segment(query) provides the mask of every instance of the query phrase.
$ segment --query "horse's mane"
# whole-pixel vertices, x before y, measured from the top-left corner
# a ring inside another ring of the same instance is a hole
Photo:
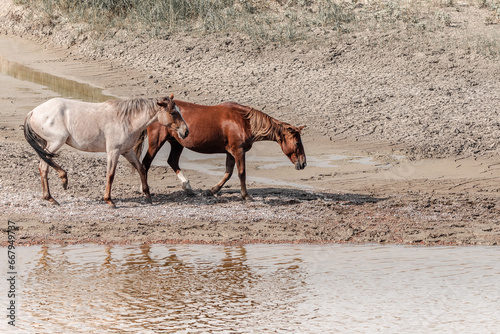
[[[268,115],[263,112],[250,107],[244,107],[241,111],[246,119],[249,121],[253,140],[254,142],[263,140],[267,140],[280,141],[282,136],[283,131],[287,128],[292,127],[290,124],[280,121]]]
[[[132,98],[134,99],[120,100],[113,100],[105,102],[114,108],[121,122],[122,121],[129,121],[136,117],[139,114],[146,112],[152,114],[157,111],[158,107],[157,102],[161,99],[157,98]]]

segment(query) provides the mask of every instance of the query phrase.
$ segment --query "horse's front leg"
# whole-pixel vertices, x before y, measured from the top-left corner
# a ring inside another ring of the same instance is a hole
[[[215,185],[210,190],[211,194],[215,194],[220,191],[220,190],[228,180],[229,180],[233,173],[235,163],[235,159],[231,154],[227,153],[226,158],[226,171],[222,179]]]
[[[148,138],[148,149],[142,161],[142,165],[143,165],[147,173],[153,160],[160,149],[162,147],[169,137],[166,127],[163,126],[158,123],[154,123],[154,124],[147,128]]]
[[[107,183],[105,193],[103,199],[104,201],[108,203],[111,208],[116,208],[116,206],[112,200],[111,197],[111,189],[115,174],[116,167],[118,162],[119,156],[120,155],[118,150],[114,149],[115,150],[109,150],[107,154]]]
[[[246,186],[246,174],[245,157],[245,153],[246,152],[242,151],[241,152],[237,152],[237,154],[235,154],[235,159],[237,167],[238,172],[238,176],[240,180],[241,190],[241,195],[243,200],[252,200],[251,196],[248,194]]]
[[[170,141],[171,146],[171,150],[167,161],[176,174],[178,178],[181,182],[182,187],[185,191],[188,196],[193,196],[194,193],[190,185],[189,181],[183,174],[179,166],[179,160],[184,147],[179,143],[175,139]]]
[[[148,138],[148,149],[142,161],[142,164],[145,170],[145,174],[147,179],[147,174],[153,160],[160,149],[166,141],[168,136],[166,128],[158,123],[154,123],[154,124],[147,128]],[[141,182],[141,191],[144,192],[143,186]]]
[[[149,187],[147,183],[147,175],[146,171],[144,167],[140,162],[136,155],[133,151],[130,151],[122,154],[135,168],[139,173],[141,180],[141,185],[142,190],[146,197],[148,203],[152,203],[151,195],[150,194]]]

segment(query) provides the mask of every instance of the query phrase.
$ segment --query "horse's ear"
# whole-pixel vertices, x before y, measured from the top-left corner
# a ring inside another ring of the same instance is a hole
[[[159,101],[156,103],[160,106],[167,106],[168,104],[168,102],[169,98],[165,97],[163,98]],[[172,93],[171,97],[173,95]]]
[[[300,134],[302,130],[303,129],[307,126],[305,125],[298,127],[292,126],[288,128],[288,131],[293,134],[296,133]]]
[[[174,97],[174,93],[172,92],[170,96],[170,99],[173,99]]]

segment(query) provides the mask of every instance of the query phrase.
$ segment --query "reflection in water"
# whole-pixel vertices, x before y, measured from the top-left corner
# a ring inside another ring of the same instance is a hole
[[[32,82],[46,87],[52,91],[57,93],[63,97],[73,98],[89,102],[101,102],[115,98],[111,96],[103,94],[101,89],[93,86],[64,78],[52,75],[44,72],[38,71],[24,65],[14,62],[9,61],[0,56],[0,74],[13,77],[20,80]]]
[[[498,307],[500,300],[500,269],[498,248],[476,247],[441,247],[435,248],[327,245],[252,245],[231,247],[190,245],[158,245],[114,246],[79,245],[61,246],[22,247],[18,249],[19,268],[18,301],[20,308],[18,327],[30,333],[215,333],[265,333],[402,332],[498,332],[500,325]],[[6,324],[1,321],[0,332]]]

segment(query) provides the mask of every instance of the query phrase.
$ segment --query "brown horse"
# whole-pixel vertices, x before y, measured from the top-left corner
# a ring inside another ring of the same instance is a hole
[[[295,166],[298,171],[306,167],[306,158],[300,134],[305,126],[296,127],[284,122],[279,121],[258,110],[232,102],[228,102],[213,106],[201,105],[175,100],[176,105],[180,108],[181,113],[190,130],[190,135],[186,138],[180,138],[177,133],[158,123],[154,123],[147,128],[149,148],[142,162],[147,172],[154,157],[165,142],[169,141],[171,145],[171,151],[167,161],[182,182],[182,186],[188,193],[193,194],[189,182],[183,175],[179,166],[179,159],[184,147],[199,153],[226,153],[226,171],[221,181],[211,188],[210,193],[214,194],[218,192],[232,175],[235,163],[236,164],[241,185],[241,195],[244,200],[251,199],[246,188],[245,153],[250,150],[254,142],[261,141],[275,141],[280,145],[283,152]],[[136,152],[139,157],[144,137],[143,135],[136,146]]]

